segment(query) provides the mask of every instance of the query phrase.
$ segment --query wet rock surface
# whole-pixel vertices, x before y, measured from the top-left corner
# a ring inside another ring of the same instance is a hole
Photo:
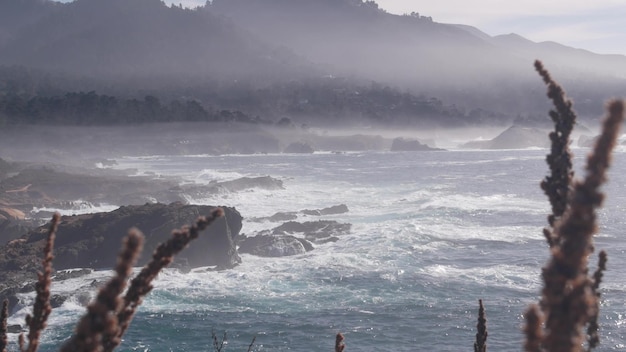
[[[307,240],[287,235],[258,235],[253,237],[247,238],[240,242],[239,247],[239,252],[243,253],[247,253],[258,256],[265,257],[282,257],[302,254],[313,249],[313,245]]]
[[[86,205],[98,207],[105,205],[115,209],[115,205],[139,205],[149,203],[168,203],[179,202],[186,203],[189,198],[204,198],[215,194],[239,192],[256,188],[274,190],[283,188],[282,181],[269,176],[247,177],[221,182],[212,182],[208,184],[192,184],[180,185],[178,180],[170,179],[155,179],[155,176],[128,177],[128,171],[79,169],[60,165],[58,166],[35,165],[24,163],[10,163],[0,159],[0,245],[14,240],[43,224],[52,217],[52,212],[44,209],[74,209]]]
[[[320,209],[304,209],[299,211],[287,212],[278,212],[271,216],[267,217],[260,217],[251,219],[251,221],[260,222],[269,221],[273,222],[288,221],[296,220],[298,217],[298,215],[317,216],[335,215],[342,214],[349,212],[348,205],[342,204],[332,206]]]
[[[238,242],[240,252],[266,257],[278,257],[302,254],[312,250],[318,245],[339,240],[340,236],[350,233],[351,228],[351,224],[338,222],[333,220],[320,220],[316,221],[303,222],[289,221],[270,230],[261,231],[254,236],[241,238]]]
[[[144,249],[136,265],[141,266],[148,262],[156,246],[170,238],[172,230],[185,225],[192,225],[199,216],[209,214],[215,207],[209,206],[186,205],[181,203],[167,204],[147,204],[140,206],[126,206],[112,212],[62,217],[55,243],[53,267],[57,270],[76,268],[108,269],[114,266],[123,238],[131,227],[136,227],[144,233],[145,237]],[[216,266],[220,268],[232,268],[241,261],[235,246],[235,239],[242,228],[242,217],[235,208],[223,207],[226,216],[219,219],[201,234],[193,243],[176,257],[175,262],[189,267],[208,266]],[[36,272],[41,270],[41,260],[48,226],[42,226],[0,248],[0,288],[23,287],[25,282],[33,282],[36,278]],[[84,275],[90,271],[72,273],[58,273],[58,279],[69,278],[73,275]]]

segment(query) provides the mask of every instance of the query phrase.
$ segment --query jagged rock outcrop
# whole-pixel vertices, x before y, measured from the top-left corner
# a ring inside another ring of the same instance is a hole
[[[320,209],[304,209],[298,212],[293,211],[291,212],[278,212],[271,216],[267,217],[262,217],[250,219],[253,221],[259,222],[266,221],[276,222],[283,221],[289,221],[296,220],[299,214],[310,216],[319,216],[334,215],[341,214],[349,212],[348,205],[342,204],[332,206]]]
[[[0,244],[4,244],[17,239],[21,236],[25,234],[29,231],[36,226],[34,221],[30,220],[3,220],[0,216]]]
[[[393,151],[426,151],[443,150],[438,148],[432,148],[425,144],[424,144],[417,140],[413,139],[407,139],[399,137],[393,140],[390,150]]]
[[[338,222],[333,220],[321,220],[317,221],[299,222],[291,221],[287,222],[273,229],[272,232],[275,235],[298,234],[302,235],[308,241],[318,244],[337,241],[339,236],[349,233],[351,228],[351,224]]]
[[[22,217],[34,208],[68,208],[77,199],[94,204],[104,204],[135,205],[155,202],[170,203],[180,201],[186,201],[186,195],[195,198],[205,198],[210,194],[241,191],[254,188],[258,188],[274,190],[283,188],[282,181],[269,176],[251,177],[243,177],[238,179],[211,183],[207,185],[201,184],[180,185],[178,181],[173,179],[153,179],[149,177],[129,177],[125,174],[112,171],[108,173],[99,169],[100,175],[88,170],[78,170],[79,173],[55,170],[44,166],[31,166],[16,172],[10,177],[0,180],[0,219],[11,217]]]
[[[313,249],[313,245],[307,240],[288,235],[281,235],[277,236],[271,235],[257,235],[257,236],[246,238],[240,243],[239,252],[243,253],[247,253],[258,256],[265,257],[281,257],[302,254]]]
[[[297,213],[295,212],[279,212],[269,217],[260,218],[254,219],[257,221],[263,221],[268,220],[273,222],[286,221],[296,220],[297,218]]]
[[[339,204],[341,205],[337,205],[321,209],[317,209],[313,210],[305,209],[300,212],[304,214],[309,215],[317,216],[332,215],[346,213],[349,211],[348,207],[344,204]]]
[[[209,214],[214,207],[173,203],[168,205],[164,204],[147,204],[139,206],[124,206],[112,212],[62,217],[55,243],[53,267],[57,270],[72,268],[84,268],[105,269],[113,267],[123,238],[131,227],[136,227],[142,231],[146,237],[143,252],[136,265],[142,266],[151,259],[151,255],[157,245],[169,238],[173,229],[192,224],[199,216]],[[185,267],[214,266],[221,268],[231,268],[242,262],[235,247],[235,240],[242,227],[242,217],[236,209],[229,207],[224,207],[225,217],[219,219],[206,230],[187,248],[176,257],[173,265]],[[36,272],[41,269],[41,259],[47,228],[43,226],[18,239],[0,247],[0,289],[7,287],[16,287],[36,278]]]
[[[548,132],[544,130],[536,128],[513,125],[491,140],[477,141],[471,141],[462,146],[466,148],[487,149],[521,149],[534,147],[547,148],[549,147],[549,139],[547,138]]]
[[[289,221],[271,230],[262,231],[255,236],[240,239],[238,243],[240,252],[266,257],[280,257],[301,254],[314,249],[314,244],[320,244],[337,241],[341,235],[349,233],[351,228],[351,224],[336,222],[338,221],[320,220],[318,221],[302,222]]]

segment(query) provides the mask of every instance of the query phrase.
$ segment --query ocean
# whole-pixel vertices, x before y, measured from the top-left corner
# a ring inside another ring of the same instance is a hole
[[[538,301],[541,285],[540,273],[548,258],[548,247],[542,234],[550,204],[538,185],[548,171],[545,161],[546,149],[525,150],[413,152],[369,152],[211,156],[207,155],[123,157],[116,160],[118,169],[135,169],[137,174],[175,176],[185,183],[206,183],[248,176],[270,176],[283,180],[284,190],[254,189],[237,193],[225,193],[187,200],[191,203],[234,206],[244,215],[243,233],[249,235],[281,224],[250,220],[280,212],[318,209],[345,203],[350,212],[321,218],[352,224],[352,232],[302,255],[279,258],[263,258],[242,254],[243,263],[230,271],[206,271],[201,268],[185,273],[169,268],[159,276],[126,335],[118,351],[214,351],[212,334],[227,341],[222,351],[247,351],[254,337],[253,351],[333,351],[336,332],[344,333],[347,351],[471,351],[475,337],[479,298],[485,303],[488,333],[488,351],[520,351],[523,347],[524,312],[530,304]],[[626,349],[626,219],[626,149],[617,150],[605,190],[607,198],[599,217],[600,232],[595,238],[596,248],[608,251],[608,270],[601,286],[602,300],[600,318],[601,345],[595,351],[614,351]],[[111,275],[105,270],[53,286],[52,293],[71,292],[72,298],[53,311],[39,351],[56,351],[84,311],[82,304],[95,294],[89,283]],[[581,177],[587,149],[575,149],[576,174]],[[21,323],[30,306],[11,316],[8,323]],[[314,221],[320,218],[300,214],[298,221]],[[597,251],[590,261],[594,271],[597,261]],[[24,293],[23,299],[27,304],[33,295]]]

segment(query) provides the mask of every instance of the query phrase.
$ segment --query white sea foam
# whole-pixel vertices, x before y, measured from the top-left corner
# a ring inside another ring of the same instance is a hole
[[[467,268],[461,268],[451,265],[431,265],[421,269],[420,272],[426,276],[433,277],[440,280],[466,282],[464,281],[486,286],[507,288],[522,291],[537,291],[540,286],[540,276],[534,269],[524,266],[501,264],[487,267],[483,266]]]
[[[432,161],[425,163],[425,165],[438,167],[447,166],[467,166],[474,165],[495,164],[499,164],[503,162],[508,162],[513,161],[517,162],[522,161],[545,160],[545,155],[537,155],[509,156],[501,157],[495,153],[501,154],[501,150],[493,150],[494,158],[485,158],[477,160],[465,160],[443,161]],[[530,148],[527,150],[543,150],[540,148]],[[490,152],[483,150],[479,152],[485,153]]]
[[[524,226],[501,226],[487,227],[478,225],[464,224],[453,224],[434,221],[430,223],[411,223],[401,231],[410,235],[414,233],[425,234],[436,240],[459,241],[474,239],[478,239],[488,241],[494,241],[514,243],[524,243],[530,240],[543,240],[542,227]],[[430,242],[425,244],[426,248],[431,248]]]
[[[447,194],[440,197],[434,197],[422,206],[422,208],[434,207],[437,208],[455,208],[468,211],[473,210],[513,211],[537,214],[546,214],[548,211],[546,203],[521,197],[515,194],[491,194],[487,195],[475,194]]]
[[[105,203],[99,203],[95,204],[84,200],[79,199],[67,203],[64,207],[35,207],[31,210],[31,214],[35,214],[41,212],[58,212],[62,215],[77,215],[94,213],[103,212],[109,212],[115,210],[119,208],[119,206]]]
[[[208,183],[214,181],[227,181],[232,180],[246,176],[250,176],[252,175],[231,171],[221,171],[209,169],[203,169],[193,176],[193,181],[197,183]]]

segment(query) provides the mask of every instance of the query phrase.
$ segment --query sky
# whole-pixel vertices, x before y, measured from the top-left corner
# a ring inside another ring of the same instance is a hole
[[[380,7],[391,13],[401,14],[415,11],[424,16],[431,16],[435,22],[464,24],[476,27],[490,35],[515,33],[534,41],[555,41],[572,47],[581,48],[604,54],[626,54],[626,0],[453,0],[376,0]]]

